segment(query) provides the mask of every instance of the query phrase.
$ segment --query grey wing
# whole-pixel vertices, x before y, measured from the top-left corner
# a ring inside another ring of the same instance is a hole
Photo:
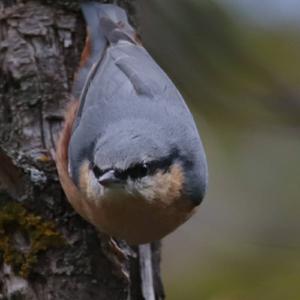
[[[120,41],[119,43],[108,48],[106,53],[90,85],[85,98],[85,104],[82,108],[82,114],[90,110],[94,114],[100,113],[104,121],[105,117],[103,114],[110,113],[109,118],[113,118],[115,115],[122,118],[128,115],[135,116],[153,117],[168,112],[177,117],[186,123],[191,123],[192,117],[182,97],[175,86],[164,72],[155,62],[144,48],[126,41]]]
[[[81,97],[87,87],[103,57],[108,46],[112,44],[116,43],[120,40],[128,40],[135,44],[135,39],[136,33],[129,23],[126,13],[122,8],[112,4],[101,4],[94,2],[81,3],[81,7],[87,26],[87,32],[86,51],[82,59],[80,69],[76,75],[72,90],[72,94],[76,100],[80,98],[81,104],[79,110],[78,117],[80,118],[82,108],[85,97]]]
[[[73,160],[79,160],[84,158],[93,159],[88,157],[93,151],[94,143],[113,123],[117,123],[125,119],[130,120],[143,119],[154,124],[160,124],[164,129],[168,129],[169,135],[174,137],[174,141],[178,142],[178,135],[185,139],[192,132],[194,138],[198,138],[197,131],[191,115],[179,92],[168,77],[154,61],[144,48],[126,41],[119,41],[118,43],[107,48],[106,52],[90,83],[85,96],[81,110],[81,114],[73,133],[70,148],[71,165]],[[186,144],[183,140],[182,144]]]

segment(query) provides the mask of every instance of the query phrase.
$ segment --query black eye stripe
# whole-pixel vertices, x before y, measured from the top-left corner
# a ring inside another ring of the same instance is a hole
[[[96,178],[98,178],[104,174],[104,171],[100,169],[97,165],[93,165],[92,168],[92,170]]]
[[[128,176],[128,173],[127,175],[126,171],[119,170],[115,170],[115,176],[120,179],[122,180],[126,180]]]
[[[117,170],[116,172],[116,176],[121,179],[125,180],[129,177],[132,179],[137,179],[142,178],[148,175],[152,175],[156,172],[158,171],[167,172],[169,168],[172,163],[172,159],[164,159],[166,160],[158,161],[153,161],[145,163],[139,164],[134,165],[125,170]]]
[[[138,164],[134,166],[128,169],[127,168],[126,174],[127,172],[128,176],[134,179],[145,177],[148,173],[149,169],[148,169],[147,165],[143,164]]]
[[[133,179],[137,179],[142,178],[146,176],[155,174],[157,172],[162,172],[164,173],[168,171],[174,160],[180,157],[178,151],[175,149],[169,156],[164,158],[160,160],[155,160],[147,162],[143,162],[138,164],[131,165],[128,169],[124,170],[115,168],[111,168],[103,170],[99,168],[96,164],[91,164],[91,168],[96,178],[100,177],[106,172],[110,170],[114,171],[116,177],[123,181],[125,181],[129,178]]]
[[[168,158],[163,160],[157,161],[152,161],[148,163],[147,162],[149,173],[151,174],[155,173],[158,170],[163,172],[167,172],[172,164],[173,160]]]

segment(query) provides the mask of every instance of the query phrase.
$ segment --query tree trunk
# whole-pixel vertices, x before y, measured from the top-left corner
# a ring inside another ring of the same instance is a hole
[[[55,143],[58,133],[62,126],[64,109],[68,101],[74,73],[78,65],[85,38],[85,26],[76,1],[50,1],[0,0],[0,7],[0,181],[0,299],[40,299],[81,299],[85,300],[102,299],[116,300],[127,299],[164,299],[163,290],[160,278],[160,246],[157,242],[150,246],[130,247],[123,241],[114,241],[98,232],[78,216],[69,205],[60,186],[52,157],[55,152]],[[131,19],[135,16],[134,4],[128,0],[119,0],[120,4],[129,12]]]

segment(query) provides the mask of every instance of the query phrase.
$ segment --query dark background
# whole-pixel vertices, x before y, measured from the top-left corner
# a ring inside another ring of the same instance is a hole
[[[209,189],[206,199],[193,219],[165,240],[163,252],[163,267],[168,299],[210,300],[265,300],[300,299],[300,155],[299,125],[300,121],[300,2],[296,0],[218,0],[213,1],[143,0],[139,6],[142,14],[141,31],[145,46],[173,79],[184,95],[195,117],[207,152],[210,175]]]

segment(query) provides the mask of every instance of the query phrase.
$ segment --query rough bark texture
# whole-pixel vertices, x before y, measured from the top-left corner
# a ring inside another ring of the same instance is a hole
[[[63,121],[63,113],[68,100],[73,78],[83,46],[85,35],[85,27],[76,1],[33,1],[1,0],[0,5],[0,176],[0,299],[69,299],[118,299],[146,299],[142,273],[143,266],[150,262],[144,262],[143,252],[137,248],[131,248],[122,241],[116,241],[124,254],[120,256],[113,252],[111,242],[108,238],[96,232],[94,228],[81,219],[70,207],[66,200],[59,183],[51,153],[55,153],[55,141]],[[164,299],[159,269],[160,257],[159,242],[151,246],[155,299]],[[119,4],[126,8],[133,18],[135,5],[131,1],[121,0]]]

